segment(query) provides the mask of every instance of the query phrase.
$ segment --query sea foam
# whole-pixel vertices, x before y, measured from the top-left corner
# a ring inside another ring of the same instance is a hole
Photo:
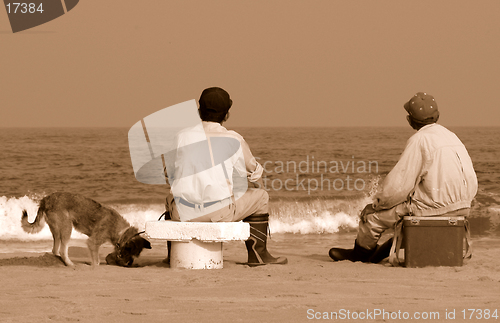
[[[310,234],[335,233],[344,230],[350,231],[357,227],[358,215],[365,203],[364,199],[350,200],[322,200],[318,199],[306,202],[299,202],[291,201],[270,203],[270,228],[272,233],[289,233]],[[23,208],[28,212],[28,219],[30,223],[34,221],[37,213],[40,196],[26,196],[17,198],[2,196],[0,200],[0,240],[36,241],[41,240],[51,240],[52,236],[49,228],[46,224],[40,233],[34,234],[25,233],[21,226],[21,219]],[[133,226],[137,227],[140,231],[144,230],[146,221],[157,221],[164,210],[164,204],[112,204],[107,206],[112,207],[117,211]],[[87,239],[85,235],[73,230],[72,239]]]

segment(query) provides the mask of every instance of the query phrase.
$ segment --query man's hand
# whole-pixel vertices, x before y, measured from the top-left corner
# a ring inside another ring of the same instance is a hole
[[[264,187],[262,178],[258,178],[260,179],[256,182],[254,182],[248,181],[248,188],[260,188],[258,189],[262,188],[263,189]]]
[[[374,209],[372,204],[369,204],[365,206],[365,207],[362,211],[360,215],[360,219],[362,223],[366,223],[367,219],[367,215],[371,214],[376,212],[376,210]]]

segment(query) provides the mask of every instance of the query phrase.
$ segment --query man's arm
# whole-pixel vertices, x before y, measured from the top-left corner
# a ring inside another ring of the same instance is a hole
[[[257,183],[262,189],[263,185],[262,178],[263,168],[261,164],[257,162],[256,158],[252,154],[248,145],[245,140],[241,140],[241,146],[243,153],[245,161],[245,166],[247,174],[248,179],[250,182]]]
[[[398,162],[385,178],[379,191],[375,196],[375,200],[373,204],[373,209],[377,211],[385,209],[389,209],[408,200],[409,196],[418,184],[423,176],[424,159],[425,157],[423,153],[419,137],[411,137],[408,141],[406,146]]]

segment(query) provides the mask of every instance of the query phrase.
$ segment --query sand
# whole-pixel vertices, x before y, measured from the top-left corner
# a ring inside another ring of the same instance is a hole
[[[100,253],[103,264],[93,269],[89,264],[90,258],[84,241],[73,241],[69,251],[71,259],[77,265],[73,268],[65,267],[59,259],[46,252],[21,252],[28,244],[35,244],[42,249],[50,249],[51,241],[33,242],[9,242],[8,249],[17,251],[0,254],[0,322],[42,322],[65,321],[94,322],[304,322],[322,320],[341,321],[396,321],[416,315],[429,321],[472,321],[469,317],[479,317],[478,309],[482,310],[483,318],[500,311],[500,238],[473,238],[474,257],[461,267],[394,268],[384,262],[380,264],[353,263],[346,261],[335,263],[330,260],[327,254],[329,248],[334,245],[349,247],[354,239],[354,233],[339,235],[308,235],[274,234],[270,243],[272,253],[288,257],[289,264],[251,268],[236,263],[246,261],[246,252],[243,242],[224,243],[224,268],[217,270],[197,270],[171,269],[162,262],[166,253],[164,242],[153,242],[153,249],[144,251],[136,262],[137,267],[127,268],[106,265],[104,259],[112,245],[103,245]],[[499,320],[489,316],[491,321]]]

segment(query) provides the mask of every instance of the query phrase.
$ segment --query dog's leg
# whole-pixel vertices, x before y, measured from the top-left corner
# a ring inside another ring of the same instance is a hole
[[[56,256],[60,256],[61,238],[60,232],[55,228],[49,225],[53,238],[53,246],[52,253]]]
[[[108,240],[107,235],[108,234],[105,227],[103,227],[101,222],[101,224],[96,225],[87,242],[88,247],[90,251],[92,261],[92,265],[98,265],[100,264],[99,253],[99,249],[102,244]]]
[[[74,266],[74,264],[70,259],[68,255],[68,251],[69,245],[68,246],[69,241],[65,242],[66,241],[63,241],[61,251],[61,257],[66,265],[69,266]]]
[[[99,250],[100,244],[99,244],[95,242],[93,237],[90,237],[87,242],[88,247],[90,251],[91,258],[91,262],[92,266],[96,266],[100,264],[99,254]]]
[[[61,238],[60,227],[58,224],[58,216],[57,212],[49,211],[51,212],[46,212],[46,221],[50,229],[51,233],[53,237],[53,246],[52,253],[56,256],[60,256]]]
[[[60,255],[62,259],[67,266],[74,266],[74,264],[70,259],[68,255],[69,242],[71,237],[72,229],[72,225],[70,221],[69,221],[62,223],[60,226],[60,239],[61,243],[60,250]]]

